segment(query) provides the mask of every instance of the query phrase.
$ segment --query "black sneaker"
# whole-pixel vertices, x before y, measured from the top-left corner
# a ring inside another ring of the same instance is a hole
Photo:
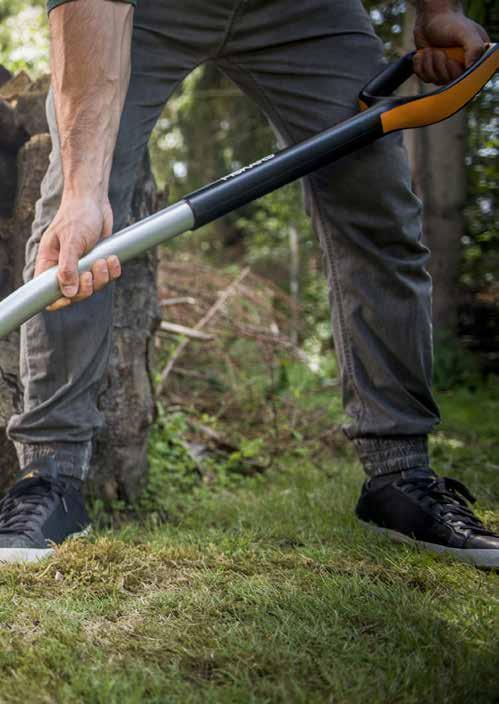
[[[467,502],[474,503],[475,499],[464,485],[455,479],[443,477],[421,470],[409,470],[397,474],[397,478],[386,476],[366,481],[356,508],[356,516],[376,530],[397,541],[414,544],[438,553],[444,553],[459,560],[472,563],[478,567],[499,568],[499,537],[485,527],[468,506]]]
[[[53,545],[61,544],[67,538],[87,534],[90,529],[90,523],[83,504],[83,499],[79,490],[67,485],[64,481],[32,472],[17,482],[8,492],[0,503],[0,563],[26,562],[37,561],[49,556],[54,552]]]

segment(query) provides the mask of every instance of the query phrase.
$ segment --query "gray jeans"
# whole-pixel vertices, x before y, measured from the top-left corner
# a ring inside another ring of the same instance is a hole
[[[411,190],[410,170],[400,134],[390,136],[305,179],[305,204],[322,247],[328,279],[334,337],[341,370],[344,406],[351,420],[345,432],[354,441],[368,475],[428,464],[427,434],[438,420],[438,410],[431,394],[432,333],[431,326],[431,281],[425,267],[429,253],[421,242],[421,204]],[[214,61],[261,109],[284,144],[292,144],[355,114],[360,87],[382,66],[382,49],[360,0],[308,0],[307,4],[280,0],[183,0],[154,0],[140,3],[134,21],[132,76],[115,151],[110,190],[116,230],[126,223],[136,172],[152,130],[168,98],[183,79],[202,62]],[[92,436],[103,422],[95,401],[109,355],[113,298],[111,287],[82,303],[55,313],[41,313],[23,327],[21,360],[25,411],[11,419],[9,433],[17,448],[22,467],[46,457],[54,458],[63,474],[84,477],[88,469]],[[48,110],[53,149],[27,250],[25,278],[32,276],[39,239],[55,215],[63,187],[60,153],[53,103],[49,95]]]

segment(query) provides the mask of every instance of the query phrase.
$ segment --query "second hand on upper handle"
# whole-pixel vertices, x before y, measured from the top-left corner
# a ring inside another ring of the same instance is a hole
[[[362,110],[374,105],[385,106],[380,118],[383,134],[403,129],[426,126],[446,119],[464,107],[483,87],[499,68],[499,44],[489,44],[484,54],[458,77],[445,86],[440,87],[430,93],[423,95],[397,97],[390,95],[413,74],[413,59],[417,52],[411,52],[387,67],[381,73],[368,83],[359,96]],[[464,49],[454,47],[441,49],[451,58],[464,65]]]

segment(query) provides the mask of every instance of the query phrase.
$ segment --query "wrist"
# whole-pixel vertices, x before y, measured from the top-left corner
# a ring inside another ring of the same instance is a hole
[[[111,163],[111,158],[106,156],[99,147],[93,149],[88,144],[86,149],[79,145],[72,145],[69,141],[61,146],[64,182],[64,193],[70,200],[90,200],[96,202],[102,202],[107,196]]]
[[[88,201],[96,203],[104,203],[108,189],[106,179],[87,172],[76,171],[64,174],[64,186],[63,197],[65,200],[78,201]]]
[[[99,212],[103,211],[107,200],[107,193],[94,189],[88,189],[82,183],[74,185],[67,185],[65,184],[60,205],[60,209],[69,209],[75,211],[81,210]]]
[[[65,188],[71,193],[86,195],[92,195],[96,200],[103,192],[107,193],[114,150],[115,137],[119,124],[119,111],[108,110],[101,104],[100,117],[94,106],[84,108],[79,101],[68,100],[63,102],[56,98],[56,102],[60,103],[57,113],[58,118],[60,146]],[[93,125],[92,131],[88,130],[88,125]]]

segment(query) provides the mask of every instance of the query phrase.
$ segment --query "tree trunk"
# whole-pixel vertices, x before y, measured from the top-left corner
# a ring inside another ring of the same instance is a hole
[[[465,157],[466,135],[466,113],[462,111],[447,121],[422,130],[418,138],[415,167],[415,188],[423,199],[424,209],[424,239],[431,251],[430,271],[433,281],[433,320],[437,337],[456,333],[459,301],[458,280],[461,255],[461,239],[465,233],[466,176]]]
[[[125,265],[123,275],[116,285],[114,305],[113,332],[113,344],[109,367],[99,398],[99,406],[106,418],[106,427],[95,440],[90,486],[92,493],[110,500],[117,498],[131,499],[137,496],[147,477],[147,452],[149,432],[154,419],[155,409],[151,375],[154,333],[159,324],[160,317],[158,304],[156,279],[157,259],[155,252],[151,252]],[[158,210],[155,184],[151,171],[149,157],[146,153],[136,184],[132,207],[130,224]]]
[[[289,228],[290,271],[290,291],[293,307],[291,338],[292,342],[296,346],[299,340],[299,329],[300,285],[300,259],[299,236],[296,226],[292,223]]]
[[[404,21],[402,35],[402,42],[401,53],[404,55],[414,50],[414,41],[413,32],[415,17],[416,15],[414,2],[410,0],[406,3],[406,11],[404,17]],[[417,146],[417,130],[409,129],[403,132],[404,143],[406,147],[413,172],[416,156]],[[419,94],[422,85],[416,76],[412,76],[402,87],[400,93],[403,95],[412,95]]]
[[[156,259],[153,253],[124,266],[124,275],[116,286],[113,331],[113,344],[109,368],[99,398],[99,406],[106,417],[106,428],[95,441],[94,457],[89,485],[90,492],[106,499],[131,498],[137,495],[147,476],[147,447],[149,431],[154,417],[154,406],[150,374],[151,340],[159,318],[156,290]],[[25,244],[29,235],[42,179],[48,164],[50,138],[46,131],[44,104],[47,81],[27,82],[24,74],[0,87],[0,96],[7,98],[7,106],[2,106],[5,119],[10,121],[9,105],[15,111],[17,131],[10,125],[12,137],[8,144],[0,144],[0,173],[4,167],[7,177],[0,188],[0,297],[4,297],[20,284]],[[0,342],[0,491],[12,481],[17,465],[13,446],[6,438],[5,429],[10,416],[21,408],[22,394],[18,373],[19,335],[16,331]],[[149,159],[147,154],[137,178],[130,219],[130,223],[144,217],[157,209],[156,187],[151,172]]]
[[[404,137],[412,168],[414,189],[423,202],[423,237],[431,252],[429,269],[433,280],[433,319],[436,336],[456,333],[459,300],[457,288],[461,253],[461,238],[465,234],[466,172],[465,156],[466,142],[466,113],[462,111],[447,121],[422,129],[405,131]],[[414,3],[408,3],[403,36],[403,53],[413,50],[412,28],[414,23]],[[429,92],[435,88],[411,78],[404,92],[415,94]]]

